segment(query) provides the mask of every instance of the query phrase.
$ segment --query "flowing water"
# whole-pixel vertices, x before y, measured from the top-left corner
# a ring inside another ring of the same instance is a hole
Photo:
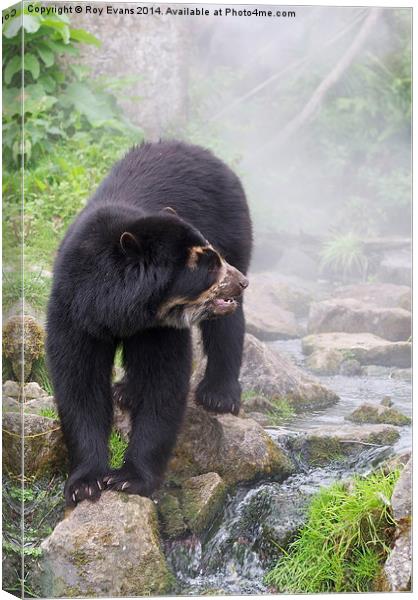
[[[207,532],[200,537],[192,536],[185,539],[167,542],[166,551],[170,565],[177,578],[179,594],[193,595],[214,593],[235,594],[257,594],[270,592],[263,583],[264,574],[280,554],[280,548],[285,546],[304,522],[310,498],[320,487],[329,485],[335,481],[349,478],[355,473],[366,473],[392,454],[408,450],[411,445],[411,427],[402,427],[400,440],[395,447],[369,447],[354,457],[347,457],[344,462],[320,468],[311,468],[298,463],[298,472],[283,482],[265,481],[240,487],[230,496],[222,514]],[[397,408],[407,415],[411,415],[411,382],[392,378],[390,369],[377,369],[375,376],[359,377],[334,376],[319,378],[324,384],[338,393],[340,400],[337,404],[325,410],[306,413],[289,420],[285,425],[290,437],[322,425],[333,425],[337,430],[345,425],[344,417],[365,401],[378,402],[385,396],[390,396]],[[275,342],[272,347],[288,354],[299,366],[303,367],[303,358],[300,339],[283,342]],[[275,429],[268,430],[274,440]]]

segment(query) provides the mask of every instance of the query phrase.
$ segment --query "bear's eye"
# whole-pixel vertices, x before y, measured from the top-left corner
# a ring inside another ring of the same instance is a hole
[[[189,249],[189,255],[187,265],[191,270],[204,269],[211,273],[216,272],[221,266],[222,262],[220,257],[218,253],[213,249],[209,247],[196,246]]]

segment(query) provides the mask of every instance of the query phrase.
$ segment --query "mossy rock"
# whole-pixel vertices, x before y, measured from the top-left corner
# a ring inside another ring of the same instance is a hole
[[[380,406],[367,404],[363,404],[352,412],[347,418],[349,420],[356,423],[364,423],[387,424],[398,426],[411,425],[411,419],[399,411],[391,407],[387,408],[381,405]]]
[[[14,375],[17,381],[21,381],[23,376],[23,380],[27,381],[32,371],[33,363],[39,359],[44,355],[44,340],[45,336],[43,327],[31,316],[26,315],[12,317],[8,319],[3,328],[3,355],[10,365]]]
[[[225,483],[217,473],[209,473],[191,478],[185,481],[182,488],[182,501],[183,513],[187,522],[188,526],[193,533],[200,533],[207,528],[223,506],[227,490]]]
[[[58,525],[53,532],[41,545],[43,552],[40,563],[41,570],[40,579],[41,590],[45,597],[126,596],[137,596],[160,595],[170,592],[174,585],[174,578],[166,563],[160,543],[155,505],[150,499],[106,491],[96,503],[82,502]]]

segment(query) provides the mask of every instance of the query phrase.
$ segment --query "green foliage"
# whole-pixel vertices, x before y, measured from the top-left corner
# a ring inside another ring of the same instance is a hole
[[[394,485],[399,477],[399,470],[388,474],[379,471],[366,477],[357,476],[349,486],[339,482],[328,488],[323,488],[314,498],[310,507],[307,523],[301,530],[286,552],[284,550],[276,565],[266,576],[266,583],[273,586],[278,592],[302,593],[341,592],[363,592],[372,591],[374,582],[379,574],[381,566],[389,551],[391,538],[395,525],[389,507]]]
[[[6,22],[3,28],[3,135],[4,157],[6,164],[17,163],[24,154],[26,163],[35,162],[41,156],[51,151],[54,140],[63,140],[81,130],[90,130],[92,138],[100,135],[103,129],[126,132],[134,129],[118,109],[115,96],[109,92],[105,81],[91,80],[87,68],[74,64],[74,58],[78,56],[80,44],[100,45],[100,40],[82,29],[71,28],[67,15],[52,15],[28,14],[28,7],[16,11],[16,16]],[[24,32],[24,51],[22,55],[22,28]],[[24,141],[21,133],[24,121]]]
[[[36,268],[36,272],[26,271],[24,275],[25,297],[28,303],[40,308],[45,306],[51,283],[50,272],[57,248],[68,226],[84,205],[114,162],[122,157],[133,143],[130,136],[105,133],[97,140],[93,142],[88,132],[79,132],[71,138],[53,145],[51,153],[42,157],[35,166],[25,172],[25,266]],[[4,263],[11,263],[15,260],[18,234],[12,227],[20,204],[19,182],[14,173],[3,172],[3,225]],[[18,274],[19,260],[14,273],[5,273],[5,303],[9,305],[21,297],[21,278]],[[136,141],[142,141],[139,136]]]
[[[271,401],[274,408],[270,411],[267,412],[267,415],[270,419],[272,425],[279,426],[285,422],[293,417],[295,413],[293,408],[286,398],[273,398]]]
[[[46,364],[45,356],[42,357],[34,361],[32,365],[31,380],[37,382],[51,397],[54,393],[53,387],[48,371]],[[55,416],[50,418],[57,418],[57,414],[55,412]],[[45,414],[44,416],[50,416]]]
[[[57,420],[58,420],[59,417],[57,412],[55,409],[48,407],[45,408],[40,410],[39,413],[42,416],[50,419]]]
[[[339,235],[328,241],[324,245],[321,252],[321,270],[329,270],[343,280],[355,276],[359,276],[364,280],[367,274],[368,260],[365,254],[363,244],[357,235],[351,233]]]
[[[117,431],[113,430],[111,433],[109,441],[110,459],[110,467],[115,469],[121,467],[123,463],[124,458],[128,443]]]

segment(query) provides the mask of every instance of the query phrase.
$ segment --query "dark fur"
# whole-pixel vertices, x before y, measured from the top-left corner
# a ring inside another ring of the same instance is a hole
[[[191,372],[190,330],[170,326],[159,318],[161,307],[180,296],[192,306],[216,281],[220,261],[217,252],[229,263],[245,274],[249,264],[252,239],[250,217],[241,183],[231,170],[206,150],[178,142],[161,142],[133,148],[112,170],[69,229],[60,247],[55,265],[53,287],[48,310],[47,353],[62,425],[71,461],[71,473],[66,485],[66,503],[73,504],[85,498],[96,499],[105,485],[128,492],[149,495],[160,482],[183,417]],[[238,379],[241,362],[244,328],[242,305],[240,301],[234,314],[200,322],[208,362],[205,376],[197,388],[196,400],[208,410],[237,413],[241,391]],[[123,468],[114,472],[108,472],[108,441],[112,420],[111,374],[116,346],[122,342],[126,375],[123,386],[123,402],[131,411],[133,429]],[[208,242],[215,248],[192,254],[190,248],[207,246]],[[241,274],[231,270],[235,287]],[[172,318],[184,308],[176,305]]]

